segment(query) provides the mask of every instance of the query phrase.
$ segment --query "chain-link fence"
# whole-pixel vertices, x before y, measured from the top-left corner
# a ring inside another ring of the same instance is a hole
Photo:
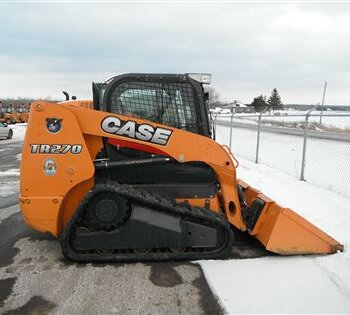
[[[312,110],[301,114],[289,114],[285,112],[279,112],[272,115],[267,113],[255,114],[243,114],[223,115],[215,117],[216,132],[218,141],[229,146],[234,154],[246,158],[255,162],[264,164],[283,171],[300,179],[350,197],[350,113],[331,113],[327,112],[322,115],[318,112]]]

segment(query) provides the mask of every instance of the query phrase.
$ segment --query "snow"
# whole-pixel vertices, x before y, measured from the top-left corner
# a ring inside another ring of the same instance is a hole
[[[19,188],[19,184],[18,180],[6,180],[6,182],[2,182],[0,179],[0,187],[1,185],[0,193],[0,197],[6,197],[18,192]]]
[[[18,180],[20,173],[19,169],[12,168],[5,171],[0,171],[0,197],[2,198],[18,193],[19,189],[19,180]],[[14,142],[23,141],[25,134],[27,124],[23,123],[24,124],[17,124],[8,126],[13,130],[13,138],[9,140],[0,140],[0,156],[4,152],[10,150],[10,148],[7,148],[6,145]],[[21,160],[21,154],[17,154],[14,158],[17,160]]]
[[[25,123],[18,123],[20,124],[10,125],[10,127],[13,131],[13,138],[11,139],[18,140],[23,140],[24,138],[25,133],[27,124]]]
[[[20,174],[20,170],[18,169],[11,169],[4,171],[0,171],[0,177],[15,176],[19,176]]]
[[[27,124],[28,123],[16,123],[18,124],[13,124],[9,125],[9,128],[13,130],[13,135],[12,139],[8,140],[0,140],[0,152],[6,151],[8,149],[4,147],[3,146],[3,145],[23,140],[25,135]]]
[[[345,245],[344,253],[339,253],[327,256],[293,256],[289,257],[275,256],[250,259],[236,259],[220,261],[201,261],[200,264],[211,288],[218,297],[220,302],[228,313],[350,313],[350,199],[330,191],[299,181],[295,178],[278,170],[263,165],[259,165],[242,158],[238,158],[241,164],[237,171],[238,177],[260,190],[283,206],[289,207]]]
[[[1,186],[0,193],[0,197],[6,197],[14,194],[18,192],[19,188],[19,184],[18,177],[20,174],[20,170],[18,169],[11,169],[4,171],[0,171],[0,188]]]
[[[319,258],[294,257],[290,258],[278,257],[267,257],[263,258],[229,261],[209,261],[201,264],[210,287],[214,288],[214,293],[219,296],[219,300],[226,311],[231,314],[256,313],[330,313],[348,313],[350,309],[350,293],[345,282],[333,276],[328,267],[323,268]],[[344,267],[349,267],[346,263]]]
[[[350,197],[350,147],[349,143],[330,140],[309,138],[307,142],[305,169],[305,177],[306,181],[313,184],[342,194],[346,196]],[[303,144],[303,137],[261,131],[260,140],[259,163],[273,167],[283,171],[300,179],[301,171],[302,154]],[[257,131],[244,128],[238,128],[234,127],[232,134],[232,145],[231,149],[234,154],[255,161],[257,135]],[[217,125],[217,141],[221,143],[229,145],[229,139],[230,127],[227,126]]]
[[[350,198],[299,180],[302,143],[302,139],[292,136],[262,133],[260,157],[261,162],[280,168],[280,170],[252,162],[242,156],[255,160],[256,132],[251,130],[235,128],[233,134],[232,149],[239,159],[240,165],[237,170],[238,177],[260,190],[283,206],[290,208],[345,245],[345,252],[327,256],[265,257],[252,259],[216,261],[201,261],[200,264],[211,288],[218,297],[220,302],[228,313],[350,313]],[[320,186],[328,181],[328,188],[337,187],[343,189],[343,193],[349,190],[349,144],[310,139],[307,155],[306,177]],[[229,144],[229,127],[217,126],[217,137],[219,142]]]

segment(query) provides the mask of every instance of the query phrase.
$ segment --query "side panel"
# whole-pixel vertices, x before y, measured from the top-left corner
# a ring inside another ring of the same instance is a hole
[[[22,153],[20,187],[20,205],[26,222],[38,230],[51,232],[55,237],[59,235],[61,228],[60,212],[63,199],[72,188],[89,179],[93,178],[94,172],[93,163],[79,124],[75,116],[68,110],[61,106],[50,103],[37,102],[32,105]],[[49,119],[56,119],[59,123],[58,131],[49,131],[48,124]]]

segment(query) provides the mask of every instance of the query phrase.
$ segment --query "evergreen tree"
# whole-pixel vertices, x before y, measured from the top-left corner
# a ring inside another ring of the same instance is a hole
[[[281,100],[281,98],[276,88],[275,87],[272,91],[271,95],[268,100],[268,103],[272,110],[276,110],[283,109],[283,104]]]
[[[259,96],[254,98],[253,102],[249,105],[252,106],[253,106],[255,111],[257,112],[261,112],[262,111],[268,107],[268,105],[266,101],[266,97],[262,95]]]

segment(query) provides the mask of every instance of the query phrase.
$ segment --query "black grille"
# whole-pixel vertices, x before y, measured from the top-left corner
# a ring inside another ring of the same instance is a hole
[[[197,117],[194,94],[191,84],[188,82],[179,82],[175,83],[169,82],[125,82],[119,84],[111,94],[111,112],[133,117],[145,119],[158,123],[164,124],[173,127],[198,133],[198,128]]]

